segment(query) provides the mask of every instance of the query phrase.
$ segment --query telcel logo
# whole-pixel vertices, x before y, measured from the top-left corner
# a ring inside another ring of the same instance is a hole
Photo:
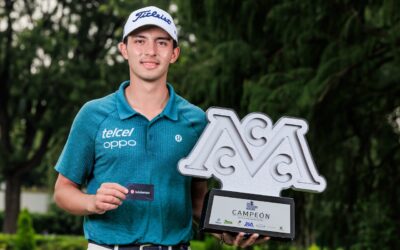
[[[124,147],[133,147],[137,145],[136,141],[132,139],[128,140],[123,137],[131,137],[132,134],[134,130],[134,128],[128,129],[123,129],[116,128],[112,129],[104,129],[102,132],[102,139],[114,138],[119,140],[115,140],[107,141],[103,143],[103,147],[107,149],[116,149],[116,148],[120,149]]]

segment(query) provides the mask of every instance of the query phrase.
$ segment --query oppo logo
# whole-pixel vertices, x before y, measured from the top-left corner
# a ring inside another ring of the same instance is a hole
[[[137,144],[135,140],[116,140],[112,141],[106,142],[103,143],[103,147],[107,149],[113,149],[117,148],[120,149],[124,147],[133,147]]]

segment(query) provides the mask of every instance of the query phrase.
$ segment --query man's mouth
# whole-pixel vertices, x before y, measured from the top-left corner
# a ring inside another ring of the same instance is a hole
[[[156,68],[159,64],[159,62],[155,61],[150,61],[145,60],[141,61],[141,63],[145,68],[150,69]]]

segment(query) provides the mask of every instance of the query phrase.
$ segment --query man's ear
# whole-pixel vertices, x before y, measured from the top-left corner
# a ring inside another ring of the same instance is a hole
[[[179,57],[180,53],[180,49],[181,48],[177,47],[173,49],[173,52],[171,58],[170,63],[175,63]]]
[[[123,57],[123,58],[127,60],[128,59],[127,46],[125,43],[121,42],[119,43],[118,44],[118,48],[120,52]]]

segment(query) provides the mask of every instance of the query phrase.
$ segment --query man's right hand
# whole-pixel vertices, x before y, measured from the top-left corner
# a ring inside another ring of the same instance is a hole
[[[91,202],[89,202],[87,209],[89,213],[103,214],[107,211],[112,210],[117,208],[121,205],[123,200],[125,200],[128,193],[128,189],[116,183],[103,183],[99,188],[96,193],[96,194],[91,196]]]
[[[121,205],[123,200],[125,200],[128,193],[128,189],[116,183],[103,183],[99,188],[95,194],[87,194],[83,192],[78,184],[73,182],[61,174],[59,174],[55,184],[54,195],[54,199],[57,205],[68,212],[77,215],[103,214],[107,211],[115,209]]]

